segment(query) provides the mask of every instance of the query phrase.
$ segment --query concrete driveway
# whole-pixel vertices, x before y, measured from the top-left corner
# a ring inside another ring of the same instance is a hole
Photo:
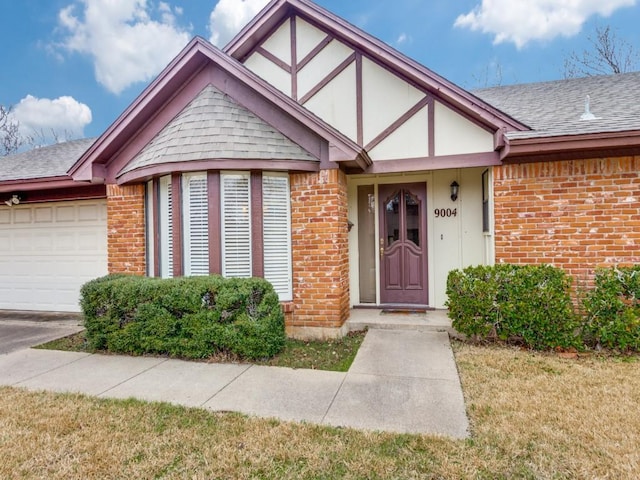
[[[8,317],[4,318],[0,317],[0,355],[2,355],[41,344],[53,340],[64,337],[83,330],[83,328],[77,318],[65,319],[64,318],[46,321],[38,321],[21,319]],[[35,314],[33,318],[38,318]]]

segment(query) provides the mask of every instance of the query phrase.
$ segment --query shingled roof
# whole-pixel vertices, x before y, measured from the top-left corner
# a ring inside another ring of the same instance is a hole
[[[152,165],[206,160],[214,158],[225,159],[301,160],[318,161],[315,157],[244,107],[212,85],[207,85],[181,113],[159,132],[153,140],[123,169],[122,173]]]
[[[95,139],[91,138],[70,141],[37,148],[21,153],[15,154],[0,158],[0,182],[20,180],[29,180],[56,177],[68,177],[67,172],[71,167],[89,147]]]
[[[530,127],[531,131],[514,131],[506,133],[509,139],[529,139],[570,135],[576,135],[640,130],[640,72],[623,74],[596,76],[556,81],[505,86],[477,90],[472,92],[483,100]],[[589,96],[589,110],[594,118],[583,118],[587,96]]]

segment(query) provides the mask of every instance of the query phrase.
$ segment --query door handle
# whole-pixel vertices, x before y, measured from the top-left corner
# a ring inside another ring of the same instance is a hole
[[[380,250],[380,257],[382,257],[384,253],[384,238],[380,238],[379,240]]]
[[[384,247],[380,247],[380,256],[382,257],[384,254]]]

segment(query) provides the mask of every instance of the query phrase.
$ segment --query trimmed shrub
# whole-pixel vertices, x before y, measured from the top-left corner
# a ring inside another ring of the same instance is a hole
[[[259,278],[241,279],[225,279],[219,276],[165,279],[120,275],[110,275],[88,282],[82,287],[80,304],[84,315],[87,339],[92,348],[131,354],[161,354],[189,358],[205,358],[219,351],[234,353],[246,358],[261,358],[270,357],[281,351],[285,343],[284,318],[277,295],[268,281]]]
[[[447,288],[449,315],[452,319],[452,326],[461,333],[480,339],[499,339],[504,341],[520,343],[534,349],[562,348],[577,346],[580,342],[576,335],[577,322],[570,295],[571,278],[562,270],[548,265],[522,265],[501,264],[493,266],[477,266],[449,272]]]
[[[629,267],[600,268],[596,270],[595,279],[595,288],[586,294],[583,304],[586,317],[583,334],[586,344],[592,347],[612,349],[624,351],[640,351],[640,265]]]

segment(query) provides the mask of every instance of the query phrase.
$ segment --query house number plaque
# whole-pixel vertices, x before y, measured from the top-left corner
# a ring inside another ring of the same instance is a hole
[[[450,208],[446,208],[448,209],[441,208],[443,209],[435,209],[434,212],[436,218],[452,217],[456,217],[457,215],[457,208],[452,209]]]

